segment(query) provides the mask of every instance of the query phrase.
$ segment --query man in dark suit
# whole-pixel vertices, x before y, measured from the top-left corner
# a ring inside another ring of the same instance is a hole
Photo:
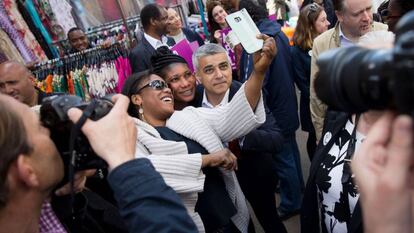
[[[284,138],[271,113],[267,111],[266,120],[264,124],[244,137],[229,143],[228,147],[238,158],[238,168],[236,174],[243,192],[251,205],[257,217],[265,232],[286,232],[285,228],[278,216],[274,195],[276,183],[276,175],[273,171],[272,154],[280,150],[283,146]],[[193,56],[193,64],[195,65],[196,75],[203,85],[197,87],[196,95],[192,104],[198,107],[207,107],[212,108],[223,105],[229,102],[242,85],[242,84],[236,81],[232,81],[232,69],[226,52],[223,47],[216,44],[206,44],[198,49]]]
[[[155,54],[155,50],[159,47],[174,44],[173,40],[165,36],[167,32],[167,28],[168,14],[165,8],[159,5],[155,4],[147,4],[142,10],[140,15],[142,24],[144,31],[142,38],[141,43],[136,46],[131,52],[129,57],[133,73],[136,73],[150,68],[151,64],[151,56]]]

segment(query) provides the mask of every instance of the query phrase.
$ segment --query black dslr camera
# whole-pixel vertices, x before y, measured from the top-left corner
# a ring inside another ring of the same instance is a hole
[[[414,116],[414,11],[411,11],[401,19],[397,26],[395,47],[390,50],[371,50],[359,47],[343,48],[336,49],[322,54],[317,62],[320,69],[319,74],[315,81],[315,88],[317,96],[332,109],[352,113],[360,113],[372,109],[380,110],[387,109],[393,109],[400,113]]]
[[[83,102],[80,97],[71,95],[56,95],[45,98],[40,109],[40,119],[44,126],[50,130],[50,137],[55,144],[58,150],[61,155],[66,168],[72,166],[75,171],[98,168],[104,168],[107,166],[106,162],[96,155],[89,143],[85,135],[80,131],[81,125],[77,126],[69,120],[67,113],[70,108],[75,107],[84,111],[84,115],[88,111],[88,118],[96,121],[108,114],[113,105],[110,96],[105,97],[102,99],[94,99],[89,103]]]

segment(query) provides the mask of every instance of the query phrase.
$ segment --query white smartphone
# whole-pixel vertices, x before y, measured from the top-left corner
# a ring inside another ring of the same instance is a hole
[[[243,47],[247,52],[247,53],[251,54],[262,49],[263,45],[263,40],[255,38],[260,32],[249,14],[245,8],[241,9],[241,10],[228,15],[226,18],[228,24],[241,43]]]

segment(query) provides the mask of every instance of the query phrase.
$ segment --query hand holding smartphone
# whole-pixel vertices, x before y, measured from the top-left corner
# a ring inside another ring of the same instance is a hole
[[[243,47],[247,53],[251,54],[262,49],[263,45],[263,40],[255,38],[260,32],[250,16],[246,9],[241,10],[230,14],[225,18],[228,24],[234,33],[237,38],[241,43]]]

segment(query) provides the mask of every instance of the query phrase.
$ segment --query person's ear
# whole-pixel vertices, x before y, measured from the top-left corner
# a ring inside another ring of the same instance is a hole
[[[150,19],[150,23],[152,26],[156,26],[157,24],[157,19],[153,18]]]
[[[344,18],[343,13],[341,11],[335,10],[335,13],[337,17],[339,22],[343,22]]]
[[[141,105],[143,101],[142,97],[140,96],[142,95],[136,94],[134,95],[132,95],[131,98],[131,102],[135,105],[141,106]]]
[[[29,157],[25,155],[19,155],[15,163],[16,163],[17,173],[20,181],[24,183],[27,186],[33,188],[37,187],[41,184],[40,183],[38,175],[33,167]]]
[[[198,83],[202,84],[202,78],[200,74],[199,76],[199,72],[201,72],[197,70],[194,72],[194,76],[195,76]]]

